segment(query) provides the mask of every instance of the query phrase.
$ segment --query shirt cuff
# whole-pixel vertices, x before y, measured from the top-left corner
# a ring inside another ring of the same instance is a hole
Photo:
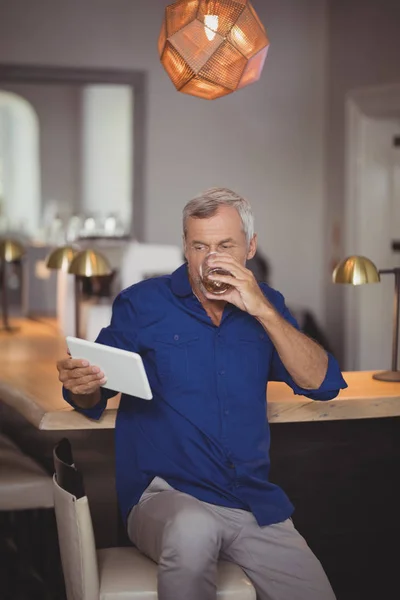
[[[302,388],[294,382],[291,387],[296,395],[303,395],[313,400],[318,400],[323,401],[330,400],[336,397],[341,389],[348,388],[347,384],[342,375],[338,364],[335,358],[328,352],[328,365],[325,377],[320,387],[313,390]]]
[[[62,389],[62,394],[65,401],[71,405],[74,409],[87,417],[94,420],[99,420],[103,413],[106,408],[108,399],[117,394],[116,392],[101,387],[101,398],[99,402],[94,406],[90,408],[83,408],[75,404],[70,397],[70,392],[64,388],[64,385]]]

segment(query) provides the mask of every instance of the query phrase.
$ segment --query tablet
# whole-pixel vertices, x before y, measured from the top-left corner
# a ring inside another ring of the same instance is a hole
[[[91,365],[99,367],[107,379],[106,383],[101,386],[102,387],[133,396],[148,400],[152,400],[152,394],[141,356],[136,353],[73,337],[67,335],[66,339],[67,345],[72,358],[77,359],[86,359]]]

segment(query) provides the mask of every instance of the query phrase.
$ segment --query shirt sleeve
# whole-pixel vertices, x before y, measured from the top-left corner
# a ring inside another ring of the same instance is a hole
[[[303,395],[313,400],[319,400],[324,401],[332,399],[336,397],[341,389],[347,388],[347,384],[342,375],[338,363],[332,354],[328,353],[328,365],[325,377],[321,385],[318,389],[312,390],[303,388],[297,385],[285,367],[274,347],[269,379],[271,381],[279,381],[284,382],[292,388],[293,392],[297,395]],[[284,301],[283,297],[279,293],[278,303],[274,303],[281,316],[287,320],[296,329],[300,330],[298,323],[291,314]]]
[[[95,342],[130,351],[137,352],[137,314],[128,296],[126,291],[118,295],[113,304],[111,322],[109,326],[101,330]],[[69,391],[62,387],[63,399],[70,404],[77,411],[92,419],[99,420],[107,406],[108,399],[116,395],[116,391],[104,388],[101,388],[101,399],[95,406],[87,409],[78,406],[71,400]]]

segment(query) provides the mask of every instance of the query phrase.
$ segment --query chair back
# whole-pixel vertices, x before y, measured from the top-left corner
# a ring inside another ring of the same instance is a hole
[[[74,465],[71,448],[69,441],[65,439],[55,446],[53,453],[55,472],[53,479],[54,491],[54,501],[61,557],[67,597],[68,600],[99,600],[99,578],[96,547],[90,510],[81,475]]]

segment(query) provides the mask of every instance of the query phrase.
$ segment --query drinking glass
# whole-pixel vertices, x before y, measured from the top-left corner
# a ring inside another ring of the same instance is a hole
[[[200,274],[201,282],[204,287],[209,293],[218,295],[223,294],[227,291],[233,286],[225,282],[219,281],[215,279],[210,279],[210,275],[218,275],[231,276],[232,274],[228,271],[220,267],[216,267],[211,265],[209,260],[211,256],[218,254],[214,252],[208,254],[205,258],[203,262],[200,266]]]

